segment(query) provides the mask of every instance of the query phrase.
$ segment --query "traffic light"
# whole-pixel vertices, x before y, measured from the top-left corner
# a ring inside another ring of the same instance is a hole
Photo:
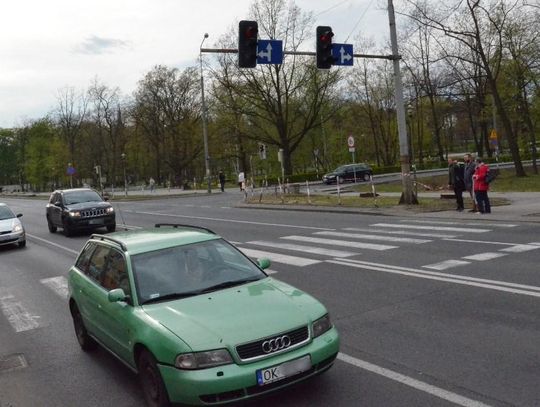
[[[254,68],[257,64],[257,45],[258,27],[258,23],[254,21],[243,20],[239,22],[238,56],[239,68]]]
[[[334,34],[331,27],[327,26],[318,26],[316,30],[316,54],[317,68],[322,69],[329,69],[333,65],[334,59],[332,55],[332,38]]]

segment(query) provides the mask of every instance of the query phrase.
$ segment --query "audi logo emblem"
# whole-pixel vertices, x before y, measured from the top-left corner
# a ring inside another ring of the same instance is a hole
[[[267,340],[262,343],[262,348],[263,352],[267,354],[281,350],[287,348],[291,345],[291,340],[287,334],[282,336]]]

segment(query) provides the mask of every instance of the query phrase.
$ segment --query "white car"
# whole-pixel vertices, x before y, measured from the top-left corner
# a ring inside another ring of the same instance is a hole
[[[22,217],[22,214],[15,215],[11,209],[5,203],[0,203],[0,246],[11,244],[18,244],[19,247],[24,247],[26,244],[26,237],[24,227],[19,218]]]

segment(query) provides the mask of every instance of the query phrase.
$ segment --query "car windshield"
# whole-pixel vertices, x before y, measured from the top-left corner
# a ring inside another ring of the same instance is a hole
[[[132,256],[132,267],[135,279],[138,298],[140,304],[167,300],[205,293],[240,284],[261,279],[267,277],[262,271],[232,245],[221,239],[217,239],[205,242],[168,248]]]
[[[0,207],[0,220],[15,218],[15,216],[14,214],[9,207],[2,205]]]
[[[79,191],[65,192],[63,197],[65,205],[67,205],[85,202],[89,202],[102,201],[102,198],[94,191],[87,190],[89,191]]]

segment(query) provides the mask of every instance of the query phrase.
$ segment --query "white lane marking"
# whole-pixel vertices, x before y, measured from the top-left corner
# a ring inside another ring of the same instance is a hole
[[[489,289],[516,294],[531,296],[540,298],[540,292],[509,288],[512,286],[516,286],[518,284],[504,283],[505,285],[495,285],[482,283],[473,281],[474,280],[482,280],[470,278],[466,280],[457,276],[453,276],[449,278],[436,276],[435,274],[444,275],[449,275],[444,273],[422,273],[422,271],[403,271],[397,268],[393,268],[373,266],[366,264],[360,264],[350,260],[343,259],[339,260],[326,260],[326,262],[334,264],[343,265],[356,268],[371,270],[420,278],[446,282],[457,284]],[[534,290],[540,291],[540,287],[534,287]]]
[[[483,403],[460,395],[412,378],[408,376],[399,373],[351,356],[340,352],[337,357],[337,359],[354,366],[385,377],[389,379],[432,395],[458,405],[466,407],[489,407],[489,405]]]
[[[532,242],[528,244],[532,245],[536,245],[540,246],[540,242]]]
[[[392,249],[396,248],[399,246],[394,246],[378,244],[363,243],[361,242],[347,241],[328,239],[318,238],[306,236],[299,236],[294,235],[290,236],[285,236],[280,239],[285,239],[299,241],[329,245],[341,246],[372,250],[376,250],[380,251]]]
[[[438,272],[391,265],[371,262],[351,259],[344,259],[340,261],[356,264],[377,267],[391,270],[406,271],[419,274],[450,278],[460,280],[479,282],[494,285],[499,285],[508,287],[524,289],[527,290],[540,291],[540,286],[535,286],[513,283],[498,280],[494,280],[472,277]]]
[[[445,261],[433,264],[427,265],[422,266],[422,267],[435,270],[443,270],[451,268],[466,265],[471,263],[467,261],[457,260],[447,260]]]
[[[503,245],[512,246],[516,244],[514,243],[499,242],[493,241],[484,241],[465,239],[460,239],[446,238],[442,240],[450,241],[468,243],[490,244],[497,245]]]
[[[523,244],[525,245],[516,245],[506,248],[499,250],[502,251],[512,253],[520,253],[532,250],[539,249],[540,247],[540,246],[534,245],[529,245]]]
[[[391,242],[398,242],[418,244],[427,243],[433,241],[431,240],[421,239],[401,237],[395,237],[367,234],[347,233],[341,232],[323,231],[313,233],[316,235],[322,235],[329,236],[361,239],[378,240],[386,241]]]
[[[250,241],[246,244],[251,244],[287,250],[296,251],[314,254],[324,255],[332,257],[336,257],[340,258],[345,257],[350,257],[358,254],[359,253],[317,247],[299,245],[295,244],[274,242],[272,241]]]
[[[269,275],[275,274],[279,272],[278,271],[270,269],[268,269],[264,270],[265,273]]]
[[[34,239],[53,246],[61,249],[73,254],[77,255],[80,253],[79,252],[65,247],[55,243],[39,237],[27,233],[26,235],[32,239]]]
[[[0,289],[0,307],[3,313],[15,331],[20,332],[31,330],[39,327],[38,321],[40,317],[39,316],[31,315],[20,302],[16,301],[14,297],[10,294],[5,292],[5,289]]]
[[[462,258],[466,260],[483,261],[490,260],[508,255],[504,253],[486,252],[485,253],[481,253],[473,255],[462,257]]]
[[[483,233],[490,232],[490,229],[470,228],[447,227],[441,226],[431,226],[413,225],[395,224],[380,223],[376,224],[373,224],[369,226],[380,227],[396,228],[405,229],[426,230],[443,231],[455,232],[466,233]]]
[[[232,209],[232,207],[225,206],[223,206],[219,208],[223,209]]]
[[[67,299],[69,296],[67,279],[62,276],[57,276],[59,277],[54,277],[40,280],[40,282],[46,286],[51,289],[58,295],[62,298]]]
[[[507,228],[517,227],[519,225],[511,224],[488,223],[480,222],[458,222],[442,221],[420,220],[401,220],[401,222],[423,223],[430,224],[453,225],[479,226],[483,226]]]
[[[342,230],[350,231],[354,231],[372,233],[397,234],[395,235],[406,235],[422,237],[445,238],[450,238],[457,237],[451,235],[443,234],[427,233],[407,231],[401,231],[387,230],[367,228],[345,228]]]
[[[318,260],[286,255],[275,253],[257,250],[244,248],[237,248],[242,251],[246,256],[254,258],[268,258],[274,262],[297,266],[302,267],[319,263],[322,261]]]
[[[326,228],[306,226],[284,224],[274,223],[270,223],[229,219],[220,218],[204,217],[188,215],[169,214],[163,213],[142,211],[124,210],[124,212],[128,212],[138,214],[142,214],[168,217],[193,219],[214,221],[247,224],[270,226],[285,227],[302,229],[317,230],[336,230],[333,228]]]

